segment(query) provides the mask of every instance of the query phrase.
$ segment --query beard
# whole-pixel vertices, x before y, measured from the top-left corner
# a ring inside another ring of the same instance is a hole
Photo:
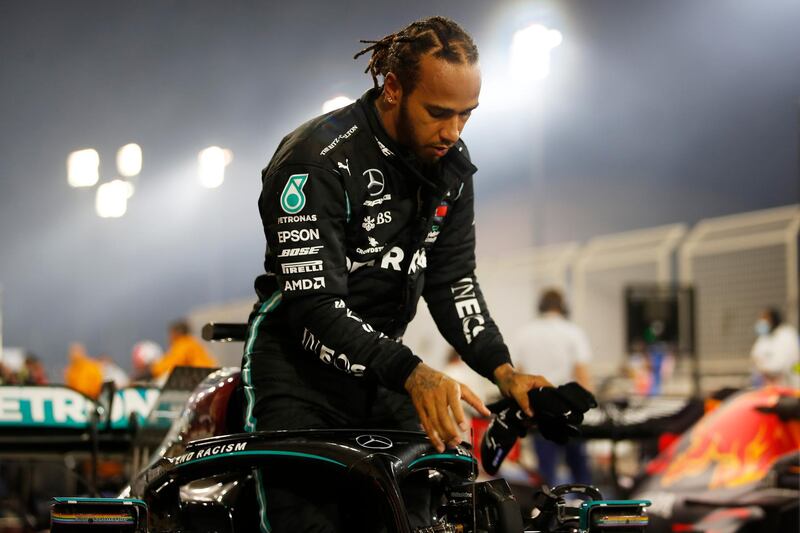
[[[415,131],[414,126],[409,116],[408,109],[405,101],[401,101],[398,113],[397,134],[399,143],[413,153],[417,152],[414,145]]]
[[[409,115],[407,106],[405,101],[402,101],[399,106],[397,129],[398,142],[410,152],[422,166],[427,167],[433,166],[438,162],[438,158],[427,155],[423,152],[423,147],[416,143],[416,130],[413,122]]]

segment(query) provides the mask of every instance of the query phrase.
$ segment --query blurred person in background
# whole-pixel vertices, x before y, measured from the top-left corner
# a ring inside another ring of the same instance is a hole
[[[218,366],[217,361],[208,352],[198,340],[192,336],[187,322],[182,320],[171,323],[168,330],[168,335],[170,343],[168,350],[162,357],[150,365],[150,375],[157,380],[167,377],[176,366],[182,366],[212,368]]]
[[[591,350],[587,336],[577,325],[568,320],[568,310],[562,294],[559,290],[551,288],[541,293],[537,308],[539,316],[518,331],[511,345],[512,360],[520,372],[532,374],[546,374],[555,386],[575,381],[588,390],[592,391],[592,383],[588,366],[591,359]],[[563,447],[538,435],[533,435],[532,439],[542,477],[551,487],[557,483],[557,468],[561,463],[563,454],[572,476],[571,482],[590,484],[591,478],[584,442],[571,440]]]
[[[131,351],[131,358],[133,369],[132,381],[137,382],[145,382],[151,380],[150,366],[162,357],[164,352],[159,344],[151,340],[142,340],[134,345]]]
[[[0,365],[0,384],[13,385],[44,385],[48,383],[45,369],[39,358],[35,355],[29,352],[14,348],[6,348],[3,355],[4,359]]]
[[[3,384],[12,385],[18,384],[20,376],[24,371],[25,359],[25,351],[19,348],[14,348],[4,347],[2,355],[2,360],[0,366],[0,376]]]
[[[27,353],[25,357],[24,368],[23,366],[24,373],[19,382],[24,385],[43,385],[48,384],[48,380],[45,369],[40,359],[35,355],[31,353]]]
[[[751,351],[751,355],[758,377],[759,384],[800,388],[800,376],[797,372],[797,367],[800,362],[800,341],[797,330],[790,324],[784,322],[781,313],[775,308],[768,308],[763,310],[754,326],[757,338]]]
[[[113,382],[116,389],[118,390],[127,387],[130,381],[130,380],[127,374],[114,360],[109,354],[104,354],[99,357],[99,361],[102,366],[103,376],[103,382]]]
[[[82,344],[76,343],[72,343],[69,349],[69,363],[64,373],[65,380],[65,384],[69,387],[93,399],[99,396],[104,381],[103,374],[103,366],[101,362],[90,357]]]

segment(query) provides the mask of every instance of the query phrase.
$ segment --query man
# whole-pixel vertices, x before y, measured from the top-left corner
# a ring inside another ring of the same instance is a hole
[[[89,356],[84,345],[77,343],[72,343],[69,348],[69,363],[64,372],[64,379],[66,385],[91,398],[97,398],[101,392],[103,381],[103,368],[101,362]]]
[[[254,283],[260,300],[251,314],[242,371],[246,402],[245,422],[247,430],[360,427],[419,429],[420,422],[436,449],[457,445],[466,426],[462,399],[487,416],[489,412],[473,391],[429,367],[399,341],[423,295],[441,332],[475,371],[496,382],[503,394],[513,397],[530,414],[527,392],[534,387],[550,384],[542,377],[519,374],[511,365],[508,350],[488,312],[475,277],[472,175],[477,172],[459,135],[477,104],[481,85],[477,49],[466,32],[449,19],[433,16],[377,41],[356,56],[372,51],[368,69],[376,85],[354,104],[312,120],[284,138],[262,175],[263,187],[259,207],[267,242],[265,272]],[[303,531],[315,523],[319,531],[329,518],[313,515],[313,509],[298,513],[292,496],[272,493],[265,498],[269,519],[262,517],[261,531]]]
[[[756,333],[758,337],[751,350],[751,354],[756,370],[766,385],[800,388],[800,376],[796,370],[800,362],[800,341],[797,330],[790,324],[784,322],[780,312],[774,308],[767,308],[762,311],[754,327]]]
[[[557,386],[574,380],[588,390],[593,390],[588,365],[591,358],[591,352],[588,340],[584,332],[576,325],[567,319],[567,309],[562,293],[555,289],[547,289],[541,293],[538,305],[539,318],[531,322],[519,331],[512,344],[512,351],[517,368],[522,372],[547,372],[548,378]],[[546,483],[552,486],[556,483],[556,469],[559,464],[562,450],[559,445],[537,435],[532,438],[538,460],[539,470]],[[591,481],[584,445],[579,441],[571,440],[562,448],[574,482],[587,484]]]
[[[188,324],[182,320],[171,323],[168,330],[170,345],[167,352],[150,366],[150,372],[154,380],[161,382],[165,382],[172,370],[177,366],[204,367],[212,368],[218,366],[217,362],[207,351],[198,340],[191,336]]]

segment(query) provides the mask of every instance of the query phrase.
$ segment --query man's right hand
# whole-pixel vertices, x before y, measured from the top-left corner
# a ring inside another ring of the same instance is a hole
[[[465,385],[458,382],[424,364],[420,363],[407,379],[404,385],[410,396],[421,421],[424,430],[437,450],[443,452],[447,446],[454,447],[461,442],[460,432],[468,429],[466,419],[461,401],[465,401],[481,414],[488,417],[492,414],[474,392]]]

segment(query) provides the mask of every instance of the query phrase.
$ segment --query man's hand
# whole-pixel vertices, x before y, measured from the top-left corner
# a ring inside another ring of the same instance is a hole
[[[437,450],[443,452],[447,446],[454,447],[461,442],[459,427],[463,432],[468,429],[461,401],[465,401],[483,415],[489,417],[491,413],[473,391],[466,386],[431,368],[421,362],[407,379],[404,385],[410,396],[421,421],[424,430]]]
[[[513,398],[527,416],[533,417],[533,411],[529,399],[528,392],[534,388],[545,387],[554,387],[547,379],[542,376],[524,374],[516,372],[512,366],[506,363],[496,368],[494,372],[495,381],[503,396]]]

